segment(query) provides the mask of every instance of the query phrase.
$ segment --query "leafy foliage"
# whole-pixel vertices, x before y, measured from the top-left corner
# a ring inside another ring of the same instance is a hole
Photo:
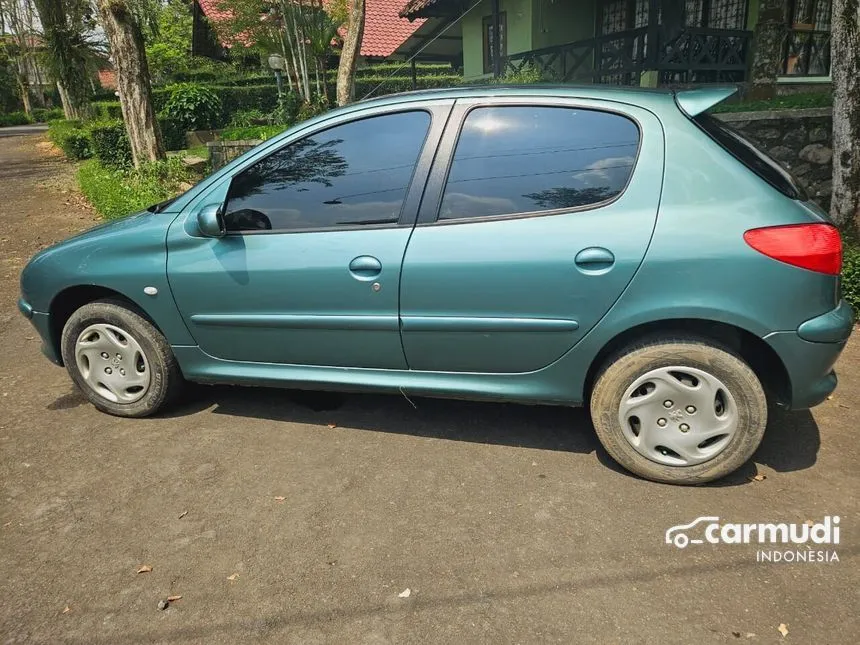
[[[190,175],[179,158],[173,157],[163,161],[144,163],[138,170],[130,169],[123,170],[107,167],[94,158],[82,163],[78,171],[78,180],[81,190],[103,218],[115,219],[144,209],[154,204],[170,198],[181,192],[183,182],[190,180]]]
[[[851,305],[854,308],[855,316],[860,315],[860,246],[849,242],[845,245],[843,257],[843,265],[841,277],[842,295]]]
[[[17,111],[6,114],[0,114],[0,127],[5,126],[25,125],[33,122],[29,115],[22,111]]]
[[[131,149],[124,123],[120,120],[96,122],[89,125],[89,129],[92,145],[93,154],[103,165],[115,167],[128,167],[131,163]]]
[[[183,0],[168,0],[162,4],[157,4],[154,10],[156,14],[155,23],[156,28],[151,31],[146,46],[146,56],[154,81],[163,81],[173,77],[173,75],[186,71],[194,62],[191,56],[192,28],[192,17],[187,3]],[[212,81],[217,79],[216,73],[212,71]],[[196,79],[186,78],[181,80],[191,81]]]
[[[46,123],[50,121],[63,118],[64,116],[62,109],[58,108],[34,108],[31,113],[32,121],[38,123]]]
[[[264,126],[230,127],[222,131],[221,138],[228,141],[253,140],[265,140],[277,135],[285,130],[287,126],[281,125],[266,125]]]
[[[177,126],[186,131],[207,129],[218,127],[222,122],[223,109],[221,100],[212,87],[191,83],[176,85],[170,89],[170,96],[162,111],[163,116],[175,122]]]
[[[57,120],[49,123],[48,137],[56,146],[60,148],[69,159],[76,160],[86,159],[92,156],[92,143],[89,132],[85,129],[80,121],[72,120]]]

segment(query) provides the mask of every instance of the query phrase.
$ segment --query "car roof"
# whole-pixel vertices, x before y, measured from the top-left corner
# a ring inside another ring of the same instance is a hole
[[[673,90],[604,85],[533,84],[526,85],[481,84],[477,85],[466,85],[447,88],[428,89],[396,93],[378,97],[361,99],[357,104],[366,105],[370,104],[381,105],[427,100],[470,98],[489,96],[545,96],[615,100],[635,104],[648,103],[656,99],[660,101],[672,100],[675,94]]]

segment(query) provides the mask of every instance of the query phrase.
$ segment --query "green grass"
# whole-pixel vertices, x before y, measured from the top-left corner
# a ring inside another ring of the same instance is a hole
[[[115,169],[104,166],[96,159],[85,160],[79,167],[77,177],[82,192],[102,217],[106,219],[116,219],[141,210],[179,194],[182,182],[190,180],[189,174],[178,157],[146,164],[139,169]]]
[[[818,92],[814,93],[803,93],[776,97],[772,99],[749,101],[742,101],[731,103],[721,103],[712,112],[735,112],[801,109],[827,107],[832,106],[832,94],[828,92]]]

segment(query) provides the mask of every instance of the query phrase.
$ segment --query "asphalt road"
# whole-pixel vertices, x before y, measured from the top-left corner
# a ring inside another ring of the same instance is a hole
[[[708,487],[682,488],[648,483],[622,472],[604,455],[583,411],[419,399],[414,407],[402,397],[310,394],[238,387],[193,388],[179,408],[157,419],[123,420],[99,414],[74,391],[64,371],[41,358],[35,333],[15,309],[18,273],[35,250],[95,221],[69,190],[70,165],[48,156],[35,137],[0,144],[0,460],[0,643],[535,643],[853,643],[858,641],[858,409],[860,405],[860,346],[855,338],[839,363],[841,385],[834,398],[813,411],[776,415],[753,462],[731,478]],[[759,563],[756,545],[702,544],[679,549],[663,542],[667,528],[713,515],[725,522],[820,521],[826,515],[840,515],[838,563]],[[156,603],[170,595],[182,596],[160,612]]]
[[[35,135],[47,131],[47,125],[43,124],[31,124],[33,125],[10,126],[4,127],[0,127],[0,138],[7,137],[17,137],[29,135]]]

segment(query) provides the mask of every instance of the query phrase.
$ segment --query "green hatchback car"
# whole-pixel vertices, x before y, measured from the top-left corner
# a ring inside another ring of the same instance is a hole
[[[299,124],[242,156],[172,201],[71,238],[35,256],[22,273],[20,309],[42,335],[44,354],[62,366],[95,406],[111,414],[136,418],[158,412],[178,396],[183,380],[314,389],[377,390],[419,395],[589,407],[597,435],[610,455],[629,470],[652,480],[690,485],[728,475],[751,457],[766,430],[769,401],[793,409],[814,407],[836,388],[835,363],[852,329],[852,311],[840,296],[841,241],[837,230],[784,169],[705,111],[735,90],[644,91],[595,87],[465,88],[402,94],[358,103]]]

